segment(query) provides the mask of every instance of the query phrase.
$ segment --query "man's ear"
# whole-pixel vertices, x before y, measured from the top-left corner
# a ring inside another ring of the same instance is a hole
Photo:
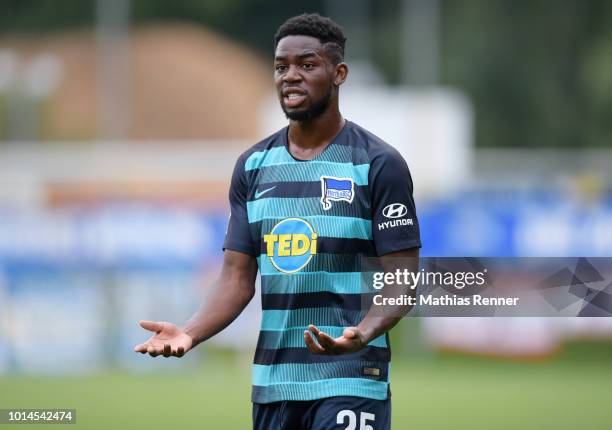
[[[341,62],[335,66],[335,68],[334,85],[338,86],[342,85],[345,81],[348,75],[349,70],[347,64],[343,62]]]

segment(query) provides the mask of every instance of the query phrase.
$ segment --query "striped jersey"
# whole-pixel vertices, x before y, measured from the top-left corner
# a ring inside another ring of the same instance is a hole
[[[386,334],[371,341],[363,350],[349,354],[328,356],[309,353],[302,335],[310,323],[334,337],[340,337],[345,327],[358,325],[366,314],[361,305],[361,262],[363,257],[373,257],[420,246],[419,229],[412,192],[412,180],[406,163],[397,150],[354,123],[347,121],[341,131],[319,155],[310,160],[297,160],[288,151],[288,126],[250,148],[237,159],[230,187],[231,212],[224,248],[256,256],[261,277],[262,323],[254,359],[252,401],[258,403],[292,400],[312,400],[336,396],[353,396],[384,400],[388,397],[390,349]]]

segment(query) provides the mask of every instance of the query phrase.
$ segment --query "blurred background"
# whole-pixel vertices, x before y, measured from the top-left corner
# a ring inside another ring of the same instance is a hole
[[[286,123],[272,90],[273,34],[286,18],[304,12],[319,12],[339,22],[346,29],[350,78],[341,91],[341,109],[345,117],[372,131],[402,151],[412,171],[425,256],[611,256],[612,247],[612,0],[529,1],[495,0],[320,0],[283,2],[271,0],[0,0],[0,379],[0,408],[76,408],[79,428],[117,427],[250,428],[250,364],[259,325],[258,298],[228,330],[180,360],[151,359],[131,352],[147,335],[136,325],[139,318],[182,322],[195,311],[219,270],[228,211],[227,190],[236,156]],[[393,332],[394,357],[393,368],[394,428],[612,429],[612,322],[607,318],[429,319],[403,321]]]

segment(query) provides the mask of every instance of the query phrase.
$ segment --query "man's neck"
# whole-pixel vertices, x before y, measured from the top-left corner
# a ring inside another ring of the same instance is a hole
[[[324,150],[344,127],[345,121],[338,110],[334,109],[308,121],[291,121],[289,126],[288,135],[288,144],[290,153],[296,158],[307,160],[315,157]]]

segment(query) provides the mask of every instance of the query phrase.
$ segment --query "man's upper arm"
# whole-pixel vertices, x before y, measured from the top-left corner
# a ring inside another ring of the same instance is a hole
[[[227,250],[224,252],[223,264],[221,272],[221,281],[226,282],[235,283],[241,286],[247,286],[249,291],[255,292],[255,282],[258,269],[256,258],[252,255],[237,251]]]
[[[230,215],[227,229],[223,246],[223,251],[230,250],[237,251],[255,256],[256,254],[250,232],[247,209],[247,198],[248,188],[244,166],[244,157],[240,156],[237,161],[233,171],[229,193]]]
[[[377,254],[380,256],[394,252],[417,248],[421,246],[419,227],[413,195],[413,188],[412,179],[406,162],[397,151],[390,147],[383,152],[379,154],[371,161],[369,179],[372,203],[372,232]]]

